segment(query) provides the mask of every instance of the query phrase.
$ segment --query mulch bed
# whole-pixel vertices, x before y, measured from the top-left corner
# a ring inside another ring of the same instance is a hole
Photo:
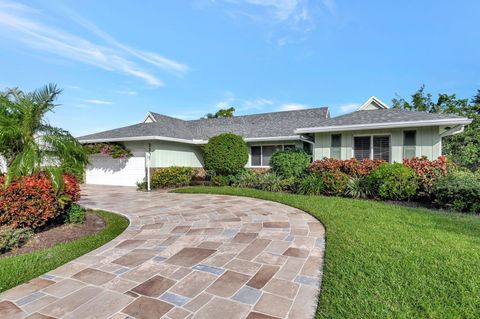
[[[87,212],[86,217],[86,221],[82,224],[66,224],[54,226],[37,233],[31,238],[21,247],[12,249],[12,250],[4,254],[0,255],[0,258],[8,256],[19,255],[27,253],[52,247],[58,244],[75,240],[89,235],[96,234],[105,227],[105,223],[103,219],[97,215],[91,212]]]

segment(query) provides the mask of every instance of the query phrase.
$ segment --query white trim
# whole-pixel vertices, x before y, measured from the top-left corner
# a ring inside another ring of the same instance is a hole
[[[301,140],[301,136],[295,135],[291,136],[287,136],[269,137],[249,138],[244,138],[244,141],[247,142],[252,142],[271,141],[278,141],[297,140]]]
[[[358,108],[357,111],[367,110],[370,105],[374,102],[381,108],[379,109],[387,109],[390,107],[375,96],[372,96]]]
[[[379,129],[384,129],[406,127],[420,127],[427,126],[448,125],[461,124],[465,125],[470,124],[473,120],[466,118],[459,118],[457,119],[442,119],[422,121],[408,121],[385,123],[360,124],[352,125],[325,126],[325,127],[300,128],[294,129],[296,134],[308,133],[331,132],[351,131],[356,130]]]
[[[147,114],[142,122],[143,123],[148,123],[146,122],[149,117],[152,121],[153,122],[157,122],[155,118],[152,114],[151,112],[147,112],[149,113]]]
[[[457,125],[440,134],[440,137],[444,137],[458,134],[463,132],[464,130],[464,126],[462,125]]]
[[[79,140],[79,142],[83,144],[90,143],[113,142],[136,141],[153,140],[157,140],[177,142],[182,143],[199,145],[200,144],[205,144],[209,141],[201,140],[192,140],[175,138],[160,136],[139,136],[137,137],[112,138],[89,139]]]

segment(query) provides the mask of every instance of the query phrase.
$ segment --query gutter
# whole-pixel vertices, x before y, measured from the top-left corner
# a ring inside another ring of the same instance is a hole
[[[363,124],[349,125],[327,126],[322,127],[302,128],[298,128],[294,131],[296,135],[297,134],[308,133],[329,132],[336,131],[334,132],[359,130],[374,129],[396,128],[405,127],[417,127],[428,126],[451,125],[465,125],[470,124],[473,120],[466,118],[459,118],[457,119],[443,119],[439,120],[419,121],[409,121],[397,122],[385,123]]]

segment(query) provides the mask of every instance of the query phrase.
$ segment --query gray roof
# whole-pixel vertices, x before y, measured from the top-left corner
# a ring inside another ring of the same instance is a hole
[[[318,126],[327,119],[328,111],[327,107],[309,109],[268,113],[238,116],[227,118],[203,119],[186,121],[152,112],[150,114],[155,118],[156,122],[148,123],[142,123],[98,133],[83,136],[78,138],[80,141],[95,140],[101,140],[129,138],[147,136],[160,136],[170,138],[193,140],[206,140],[211,137],[223,133],[234,133],[246,138],[280,137],[285,136],[293,136],[295,128],[304,127],[311,127]]]
[[[382,124],[406,122],[414,122],[444,120],[460,120],[465,118],[454,115],[411,111],[396,109],[378,109],[376,110],[367,110],[357,111],[325,120],[317,127],[323,127],[346,126],[370,124]],[[308,128],[299,126],[298,128]]]

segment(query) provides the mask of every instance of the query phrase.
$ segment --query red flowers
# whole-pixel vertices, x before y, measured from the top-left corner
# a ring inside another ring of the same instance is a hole
[[[65,184],[64,189],[60,194],[56,194],[51,181],[48,177],[43,174],[39,174],[34,176],[27,176],[13,182],[5,189],[3,188],[4,178],[0,176],[0,225],[9,225],[15,227],[27,227],[36,228],[44,225],[51,220],[62,214],[65,202],[65,195],[67,195],[67,204],[79,200],[80,191],[78,183],[72,175],[64,174]],[[61,195],[63,199],[63,205],[58,199]]]

